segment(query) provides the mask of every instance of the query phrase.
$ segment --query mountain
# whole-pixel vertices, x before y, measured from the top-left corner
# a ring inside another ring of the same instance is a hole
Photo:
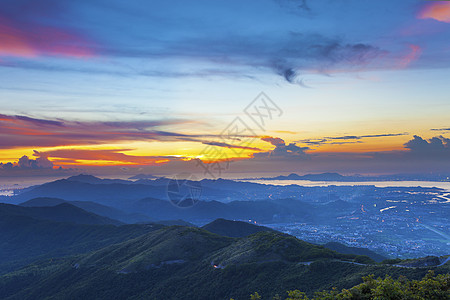
[[[218,236],[197,228],[176,226],[169,226],[134,239],[131,239],[119,245],[112,245],[106,248],[81,258],[76,262],[81,266],[91,265],[106,266],[115,272],[128,273],[151,269],[166,264],[179,264],[193,262],[203,258],[213,252],[229,245],[233,240]]]
[[[293,173],[290,174],[286,176],[282,176],[282,175],[270,178],[260,178],[263,180],[299,180],[320,181],[340,181],[344,180],[353,179],[356,177],[354,176],[346,176],[336,173],[328,173],[312,174],[300,175]]]
[[[102,179],[88,175],[78,175],[63,179],[54,181],[22,190],[16,195],[9,197],[0,197],[1,201],[15,204],[24,202],[39,197],[60,198],[69,201],[90,201],[117,208],[122,209],[127,202],[149,197],[160,199],[167,199],[167,190],[171,180],[167,178],[160,178],[152,180],[145,179],[141,179],[134,182],[132,181],[113,179]],[[312,189],[299,186],[276,186],[220,179],[214,180],[205,180],[200,180],[201,191],[201,200],[206,201],[219,201],[223,202],[240,201],[251,201],[267,199],[268,195],[276,195],[276,198],[295,198],[299,199],[304,192]]]
[[[29,200],[20,204],[20,206],[33,207],[38,207],[55,206],[62,203],[67,203],[75,206],[98,215],[117,220],[121,222],[130,224],[139,223],[146,223],[150,222],[150,218],[145,215],[137,213],[126,213],[118,209],[107,206],[90,201],[66,201],[62,199],[56,198],[41,197]]]
[[[308,243],[289,235],[274,231],[261,231],[254,234],[237,240],[229,246],[218,251],[211,256],[212,260],[214,264],[223,267],[230,265],[239,265],[249,263],[261,263],[275,261],[292,262],[296,263],[314,261],[320,259],[353,259],[357,256],[348,256],[342,255],[326,248]]]
[[[226,203],[215,201],[200,201],[192,207],[182,209],[165,200],[149,197],[137,200],[125,200],[118,202],[111,202],[116,204],[115,207],[91,201],[79,201],[75,200],[65,201],[60,198],[48,197],[37,197],[21,203],[20,206],[53,206],[62,203],[67,203],[102,216],[118,220],[125,223],[141,223],[150,221],[155,222],[166,220],[183,220],[188,222],[201,223],[207,223],[219,218],[248,220],[249,219],[259,222],[312,221],[325,210],[317,211],[313,205],[294,199],[263,200],[259,201],[234,201]],[[96,187],[107,187],[110,185],[93,185]],[[68,196],[70,199],[74,196]]]
[[[447,173],[423,173],[415,174],[411,173],[401,174],[377,175],[370,176],[358,175],[342,175],[338,173],[326,172],[327,173],[312,174],[300,175],[293,173],[286,176],[282,175],[273,177],[259,178],[254,178],[252,179],[265,180],[298,180],[321,181],[334,181],[349,182],[356,181],[354,182],[369,181],[439,181],[443,181],[448,182],[450,175]]]
[[[80,177],[72,177],[51,182],[28,189],[24,192],[9,198],[15,203],[21,203],[36,198],[44,197],[49,198],[58,198],[70,201],[90,201],[121,209],[128,201],[133,201],[151,196],[158,198],[166,198],[166,186],[157,186],[143,185],[128,183],[92,183],[98,181],[97,179],[90,177],[87,178],[83,175],[80,182]]]
[[[387,259],[388,258],[377,253],[366,248],[350,247],[340,243],[336,242],[329,242],[323,245],[324,247],[335,251],[341,253],[345,254],[364,255],[369,257],[375,261],[380,262]]]
[[[54,206],[40,207],[26,207],[0,203],[0,215],[14,216],[25,216],[33,218],[33,219],[60,222],[68,222],[78,224],[101,225],[107,224],[112,225],[118,225],[122,224],[121,222],[89,212],[68,203],[62,203]],[[55,201],[54,199],[49,201]]]
[[[191,223],[179,219],[177,220],[168,220],[156,221],[152,222],[155,224],[159,224],[167,226],[174,226],[174,225],[190,227],[197,227],[197,226]]]
[[[305,221],[311,221],[315,218],[314,209],[311,205],[300,201],[292,199],[277,200],[255,201],[234,201],[227,203],[216,201],[200,201],[192,207],[182,209],[173,205],[168,201],[152,198],[144,198],[130,204],[126,209],[130,212],[145,214],[155,221],[159,220],[180,219],[191,222],[210,222],[218,218],[247,220],[250,219],[259,222],[286,221],[294,221],[298,220]]]
[[[131,180],[150,179],[155,179],[160,178],[160,177],[149,174],[140,174],[127,178]]]
[[[127,213],[115,208],[90,201],[71,201],[67,203],[69,203],[80,208],[93,213],[113,219],[118,220],[124,223],[130,224],[139,223],[144,223],[142,222],[148,223],[152,220],[147,216],[143,214],[137,213]]]
[[[121,209],[130,201],[134,201],[149,197],[160,199],[167,199],[167,190],[170,180],[166,178],[161,178],[154,180],[141,179],[136,182],[124,180],[112,179],[102,179],[89,175],[78,175],[67,178],[24,189],[21,193],[7,198],[1,197],[2,201],[6,200],[10,203],[15,204],[24,202],[38,197],[57,198],[64,199],[68,201],[90,201]],[[227,199],[245,199],[252,198],[246,192],[242,193],[237,189],[223,190],[220,184],[213,184],[207,181],[202,182],[202,197],[205,201]],[[265,188],[263,185],[258,185],[245,183],[241,183],[241,185],[257,187],[262,193]]]
[[[445,256],[438,257],[434,256],[430,256],[412,259],[401,260],[396,262],[395,265],[403,267],[409,267],[411,268],[437,266],[441,266],[449,262],[450,260],[450,254]],[[388,260],[387,260],[388,263],[390,261]]]
[[[121,242],[141,235],[164,226],[152,224],[140,225],[125,225],[121,226],[107,225],[93,225],[79,224],[64,222],[57,222],[34,218],[29,215],[37,216],[35,213],[30,214],[28,208],[19,207],[16,210],[13,206],[0,205],[0,274],[17,268],[39,259],[59,257],[63,256],[89,252],[106,246],[112,244]],[[19,213],[26,211],[23,215]]]
[[[20,206],[29,207],[50,207],[58,205],[64,203],[68,203],[65,200],[57,198],[42,197],[38,197],[24,202],[19,204]]]
[[[272,231],[272,229],[263,226],[259,226],[245,222],[239,221],[234,221],[222,219],[217,219],[210,223],[203,226],[202,228],[210,232],[215,233],[219,235],[230,237],[243,237],[262,231]]]
[[[83,174],[79,174],[79,175],[72,176],[68,178],[67,177],[67,181],[74,181],[92,184],[112,184],[116,183],[123,184],[130,184],[134,183],[126,180],[116,179],[103,179],[90,175]]]
[[[288,290],[300,289],[310,295],[319,290],[328,289],[335,285],[338,289],[353,287],[361,282],[361,277],[373,273],[376,277],[388,274],[393,276],[404,275],[411,279],[418,279],[425,275],[427,268],[409,268],[375,264],[369,259],[368,264],[357,263],[362,260],[360,256],[338,253],[320,246],[310,244],[288,235],[273,231],[264,231],[240,238],[230,238],[211,233],[201,228],[172,226],[161,228],[107,247],[81,255],[36,263],[20,270],[0,277],[0,298],[5,299],[166,299],[248,299],[250,294],[257,291],[271,299],[277,294],[282,295]],[[448,266],[433,268],[437,273],[448,272]]]

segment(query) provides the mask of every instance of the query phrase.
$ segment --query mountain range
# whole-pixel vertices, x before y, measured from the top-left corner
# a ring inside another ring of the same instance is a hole
[[[290,289],[300,289],[310,294],[316,291],[333,287],[347,288],[360,283],[363,275],[374,274],[379,277],[389,273],[394,276],[403,275],[413,279],[422,277],[431,268],[410,268],[376,264],[368,257],[340,253],[299,240],[294,237],[274,231],[261,231],[244,237],[234,238],[218,235],[201,228],[170,226],[153,230],[140,236],[87,253],[58,259],[47,259],[0,277],[0,298],[5,299],[35,299],[39,298],[54,299],[182,299],[248,299],[248,295],[257,290],[271,297]],[[449,266],[433,267],[436,273],[444,273],[449,271]]]
[[[440,174],[403,174],[381,175],[375,176],[353,175],[342,175],[338,173],[327,172],[325,173],[311,174],[299,175],[295,173],[292,173],[288,175],[283,175],[271,177],[254,178],[252,179],[267,180],[297,180],[320,181],[354,182],[373,181],[449,181],[449,174],[444,173]]]
[[[28,202],[21,206],[6,204],[0,205],[0,293],[0,299],[143,299],[247,299],[252,292],[258,291],[271,297],[291,289],[299,289],[311,294],[316,291],[333,287],[348,288],[361,282],[361,277],[370,274],[381,276],[388,274],[393,276],[404,275],[411,279],[421,278],[429,269],[439,273],[449,273],[449,263],[435,266],[446,258],[428,258],[423,260],[387,262],[391,264],[378,264],[368,256],[355,254],[359,250],[348,248],[354,253],[340,253],[331,249],[332,245],[315,245],[277,231],[245,222],[218,219],[199,228],[182,221],[169,221],[186,225],[168,226],[154,223],[127,225],[86,211],[69,203],[47,198]],[[31,206],[42,202],[55,205],[44,207]]]
[[[328,195],[328,203],[310,203],[308,198],[315,197],[314,190],[296,186],[281,187],[219,179],[220,180],[201,180],[202,197],[195,206],[185,209],[181,209],[167,200],[167,178],[161,178],[154,180],[147,180],[143,183],[121,180],[102,179],[87,175],[79,175],[29,188],[11,197],[2,197],[0,201],[27,206],[52,206],[58,204],[67,203],[105,217],[118,220],[125,223],[132,223],[181,219],[188,222],[207,223],[219,218],[242,220],[251,220],[259,222],[318,222],[323,220],[332,221],[336,217],[358,209],[358,205],[340,200],[339,197]],[[330,213],[336,214],[330,219]],[[276,198],[270,197],[277,194]]]

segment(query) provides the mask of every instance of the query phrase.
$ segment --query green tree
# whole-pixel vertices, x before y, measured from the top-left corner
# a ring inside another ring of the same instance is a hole
[[[434,272],[430,271],[422,280],[416,280],[410,281],[402,276],[395,280],[388,276],[383,279],[381,278],[374,279],[373,275],[363,277],[363,283],[350,289],[339,292],[335,289],[331,291],[318,292],[313,299],[317,300],[340,299],[372,299],[376,300],[387,299],[396,299],[401,300],[405,299],[412,300],[433,300],[450,299],[450,274],[442,274],[435,276]]]
[[[285,299],[287,300],[307,300],[309,299],[306,295],[305,293],[301,292],[298,290],[292,290],[294,291],[289,291],[287,292],[288,296],[289,297]]]

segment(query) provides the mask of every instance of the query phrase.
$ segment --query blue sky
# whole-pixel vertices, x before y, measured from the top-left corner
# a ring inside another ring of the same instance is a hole
[[[237,116],[245,116],[243,110],[262,90],[283,109],[283,116],[272,121],[265,132],[257,132],[258,138],[254,145],[258,150],[245,152],[238,160],[255,165],[256,153],[275,151],[277,146],[263,140],[265,136],[278,137],[315,156],[344,153],[353,166],[347,170],[340,166],[340,171],[370,173],[370,164],[355,158],[363,152],[372,159],[375,152],[412,151],[404,145],[416,135],[426,139],[442,135],[442,146],[447,149],[445,130],[430,130],[450,127],[447,117],[450,111],[447,82],[450,59],[449,3],[444,1],[311,1],[281,0],[241,1],[36,1],[1,1],[0,24],[0,100],[3,129],[0,161],[19,167],[18,159],[25,154],[32,159],[45,158],[52,162],[54,168],[114,168],[126,165],[134,170],[157,166],[158,170],[172,163],[181,169],[183,162],[196,158],[209,159],[198,155],[206,144],[217,143],[221,131]],[[278,163],[274,171],[284,172],[300,170],[314,171],[325,163],[289,163],[290,156],[285,164]],[[59,121],[65,129],[42,128],[30,134],[40,122],[24,121],[16,116],[25,116],[34,120]],[[87,137],[78,132],[90,127],[93,131],[108,126],[94,136]],[[414,171],[399,165],[376,172]],[[141,158],[106,156],[105,150]],[[339,166],[326,158],[330,172]],[[305,157],[287,151],[296,162]],[[153,138],[136,137],[136,130]],[[232,148],[229,144],[221,146],[228,154]],[[347,136],[363,136],[359,139],[341,139]],[[48,136],[54,137],[55,142],[49,143]],[[430,172],[436,167],[428,164]]]

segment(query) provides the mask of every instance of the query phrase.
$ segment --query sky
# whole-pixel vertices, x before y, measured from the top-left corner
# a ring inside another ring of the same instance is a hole
[[[450,1],[283,0],[225,1],[126,1],[0,0],[0,177],[5,178],[24,176],[57,176],[80,172],[110,176],[131,176],[139,173],[165,175],[186,172],[214,178],[242,174],[272,174],[332,172],[352,174],[433,173],[446,172],[450,166],[450,108],[449,87],[450,49]]]

